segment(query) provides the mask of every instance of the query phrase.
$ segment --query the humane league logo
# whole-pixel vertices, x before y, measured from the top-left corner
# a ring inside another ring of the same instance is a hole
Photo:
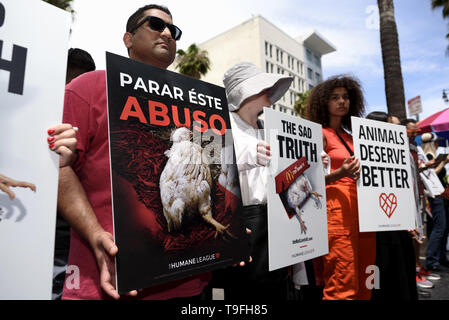
[[[217,253],[209,254],[203,256],[195,257],[188,259],[183,260],[169,263],[168,265],[168,269],[175,269],[189,266],[201,263],[208,262],[215,260],[217,260],[220,258],[220,254],[218,251]]]

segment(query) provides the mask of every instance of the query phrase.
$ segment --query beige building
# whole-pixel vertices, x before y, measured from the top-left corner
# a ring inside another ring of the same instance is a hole
[[[211,69],[202,80],[222,86],[223,74],[236,63],[244,61],[252,62],[266,72],[283,74],[293,76],[294,80],[288,92],[276,104],[273,108],[290,114],[294,114],[293,106],[296,100],[296,94],[310,89],[322,80],[321,56],[337,50],[334,46],[316,31],[303,37],[293,38],[261,16],[257,16],[199,45],[200,48],[208,51],[211,64]]]

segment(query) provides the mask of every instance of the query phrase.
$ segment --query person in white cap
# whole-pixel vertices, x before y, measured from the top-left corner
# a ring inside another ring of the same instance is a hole
[[[253,261],[242,268],[228,270],[229,275],[225,273],[225,299],[250,299],[268,301],[287,299],[287,268],[269,272],[268,265],[267,198],[266,186],[268,170],[266,166],[271,158],[270,146],[264,141],[263,124],[258,118],[264,107],[269,107],[282,97],[291,85],[294,78],[276,74],[265,73],[253,64],[248,62],[242,62],[233,66],[225,73],[223,81],[225,86],[230,113],[231,124],[243,203],[242,215],[245,226],[251,230],[250,241],[250,254]]]

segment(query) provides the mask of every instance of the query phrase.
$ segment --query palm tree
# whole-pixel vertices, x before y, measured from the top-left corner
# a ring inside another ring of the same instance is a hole
[[[442,7],[442,12],[443,18],[449,18],[449,0],[432,0],[432,9],[434,10],[440,7]],[[449,56],[449,44],[446,51],[446,52]],[[449,32],[446,36],[446,37],[449,41]]]
[[[394,14],[394,9],[393,0],[377,0],[378,4],[380,20],[380,36],[384,74],[386,96],[388,112],[396,116],[401,120],[406,118],[405,98],[399,48],[398,35]]]
[[[196,79],[200,79],[204,75],[210,70],[210,61],[208,57],[208,52],[199,48],[196,44],[191,44],[188,48],[186,52],[181,49],[177,51],[177,63],[176,67],[181,74],[187,75]]]
[[[299,99],[295,101],[294,108],[295,112],[301,117],[304,118],[305,116],[307,101],[307,99],[310,93],[309,89],[308,91],[307,91],[303,93],[299,93],[297,94],[298,98]]]
[[[69,12],[74,13],[74,11],[71,5],[73,1],[74,0],[42,0],[44,1]]]
[[[74,9],[72,8],[72,4],[73,0],[42,0],[59,8],[67,11],[71,13],[72,15],[72,20],[73,20],[75,13]]]

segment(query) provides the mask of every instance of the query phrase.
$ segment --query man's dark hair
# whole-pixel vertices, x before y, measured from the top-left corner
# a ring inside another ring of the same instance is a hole
[[[416,123],[418,122],[414,119],[410,118],[405,118],[407,119],[403,119],[401,122],[401,125],[405,125],[405,126],[409,123]]]
[[[388,118],[388,114],[384,112],[380,111],[374,111],[370,113],[366,116],[366,119],[374,120],[383,122],[387,122]]]
[[[151,5],[147,5],[140,8],[130,16],[127,22],[126,28],[126,32],[131,32],[131,31],[138,23],[140,19],[144,17],[144,12],[151,9],[157,9],[162,11],[166,13],[170,16],[171,19],[173,19],[171,13],[167,7],[159,5],[153,4],[149,4]]]
[[[342,119],[341,123],[342,127],[348,130],[351,130],[351,116],[359,117],[363,116],[365,109],[365,103],[360,83],[356,78],[344,75],[338,75],[333,77],[332,77],[314,87],[309,95],[306,110],[306,119],[307,119],[320,124],[324,127],[329,127],[329,116],[328,107],[332,92],[336,88],[342,87],[346,89],[348,93],[350,102],[350,107],[349,111]]]
[[[81,49],[77,48],[70,48],[68,51],[68,56],[66,76],[66,84],[67,84],[80,75],[87,72],[94,71],[96,68],[95,63],[93,59],[89,53]]]
[[[68,59],[67,66],[70,67],[75,67],[86,70],[86,72],[93,71],[96,69],[95,63],[92,57],[87,51],[77,48],[70,48],[68,52]]]

